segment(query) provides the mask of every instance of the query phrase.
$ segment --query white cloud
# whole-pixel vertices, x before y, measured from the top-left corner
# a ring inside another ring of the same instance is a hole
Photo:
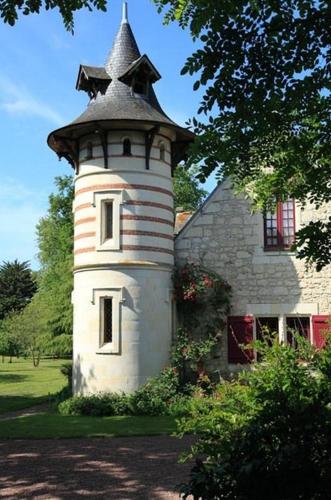
[[[0,107],[11,114],[22,114],[40,117],[49,121],[58,126],[66,122],[66,120],[56,111],[46,104],[32,96],[28,90],[22,86],[19,86],[4,77],[0,77],[0,91],[2,95],[2,99],[0,103]]]

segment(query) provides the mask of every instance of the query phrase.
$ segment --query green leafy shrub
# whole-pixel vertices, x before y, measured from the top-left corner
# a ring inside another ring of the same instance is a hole
[[[302,340],[296,349],[275,343],[271,346],[260,346],[262,361],[249,372],[243,373],[238,381],[225,384],[217,389],[212,397],[193,400],[189,416],[181,420],[180,426],[181,432],[196,434],[198,438],[191,450],[190,456],[197,458],[196,465],[192,470],[190,483],[181,486],[184,498],[190,497],[208,499],[254,500],[258,499],[285,500],[315,500],[328,498],[331,487],[331,347],[329,341],[325,350],[317,351]]]
[[[189,395],[178,394],[179,386],[178,372],[173,368],[165,368],[159,376],[149,380],[147,383],[131,395],[111,393],[101,394],[86,396],[75,396],[60,403],[58,407],[60,413],[64,415],[86,415],[95,416],[132,415],[146,415],[155,416],[166,415],[181,416],[187,414],[190,403],[190,399]],[[66,364],[63,373],[70,369]]]
[[[103,416],[126,415],[131,414],[130,397],[124,394],[109,393],[107,394],[99,394],[87,396],[75,396],[67,400],[60,403],[58,407],[59,412],[63,415],[72,415],[99,416]]]
[[[179,390],[179,380],[178,371],[174,368],[165,368],[159,376],[151,379],[139,389],[131,396],[131,404],[135,415],[164,415],[168,414],[168,406],[171,400],[175,398]]]

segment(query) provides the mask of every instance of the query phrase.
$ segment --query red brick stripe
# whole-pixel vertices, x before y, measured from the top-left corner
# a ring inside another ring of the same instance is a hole
[[[84,188],[77,190],[75,194],[77,196],[80,194],[88,192],[101,190],[108,189],[129,189],[144,190],[162,193],[167,195],[173,198],[173,194],[171,191],[161,188],[148,185],[139,184],[119,183],[114,183],[110,184],[100,184],[94,185]]]
[[[172,228],[173,226],[173,221],[170,221],[166,219],[148,216],[136,215],[121,215],[121,219],[124,220],[132,220],[147,221],[160,223],[170,225]]]
[[[77,212],[83,209],[92,207],[92,204],[90,203],[86,203],[79,205],[76,207],[75,208],[75,212]]]
[[[174,239],[172,235],[169,235],[162,233],[148,231],[136,230],[121,230],[121,234],[124,235],[137,235],[146,236],[157,237],[172,240]]]
[[[174,255],[174,251],[167,249],[159,247],[146,246],[136,245],[122,245],[122,250],[146,251],[170,254],[170,255]]]
[[[87,218],[83,218],[76,221],[74,225],[76,226],[79,225],[91,222],[94,222],[96,219],[96,217],[85,217]]]
[[[85,232],[87,233],[82,233],[74,237],[75,242],[76,241],[80,239],[91,237],[93,237],[97,234],[94,232]]]
[[[93,252],[97,249],[94,247],[85,247],[87,248],[83,248],[75,250],[74,253],[75,255],[87,253],[92,252]]]
[[[148,206],[152,207],[159,208],[169,211],[172,213],[174,212],[173,208],[167,205],[161,204],[162,203],[157,203],[145,201],[128,200],[125,204],[127,205],[142,206]]]

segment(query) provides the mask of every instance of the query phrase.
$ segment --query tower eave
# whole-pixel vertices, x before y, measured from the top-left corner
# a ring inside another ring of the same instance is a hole
[[[138,128],[147,132],[155,127],[163,127],[174,132],[176,136],[173,142],[173,163],[177,163],[185,159],[189,145],[194,142],[195,134],[189,130],[174,123],[167,123],[160,121],[146,121],[134,119],[119,119],[115,120],[97,120],[75,124],[75,123],[62,127],[53,131],[48,135],[47,144],[60,158],[63,157],[67,159],[73,168],[77,169],[78,161],[78,147],[79,139],[89,134],[105,132],[112,130],[129,130],[133,128]]]

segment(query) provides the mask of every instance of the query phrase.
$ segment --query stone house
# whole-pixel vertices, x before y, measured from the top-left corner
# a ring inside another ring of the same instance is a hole
[[[295,253],[290,251],[296,229],[317,218],[326,219],[331,215],[331,206],[325,206],[317,210],[311,206],[301,207],[291,199],[284,203],[279,203],[275,214],[252,213],[250,202],[243,196],[235,195],[229,180],[225,180],[211,193],[202,206],[180,229],[175,240],[175,252],[177,264],[182,264],[188,261],[198,263],[222,276],[231,285],[233,294],[231,312],[228,318],[227,335],[222,342],[218,362],[220,372],[232,371],[244,364],[248,363],[257,354],[243,349],[239,346],[262,336],[265,327],[278,333],[280,340],[284,342],[295,342],[291,333],[294,328],[317,346],[323,346],[323,335],[331,309],[331,265],[318,272],[313,268],[307,268],[304,262],[296,258]]]

